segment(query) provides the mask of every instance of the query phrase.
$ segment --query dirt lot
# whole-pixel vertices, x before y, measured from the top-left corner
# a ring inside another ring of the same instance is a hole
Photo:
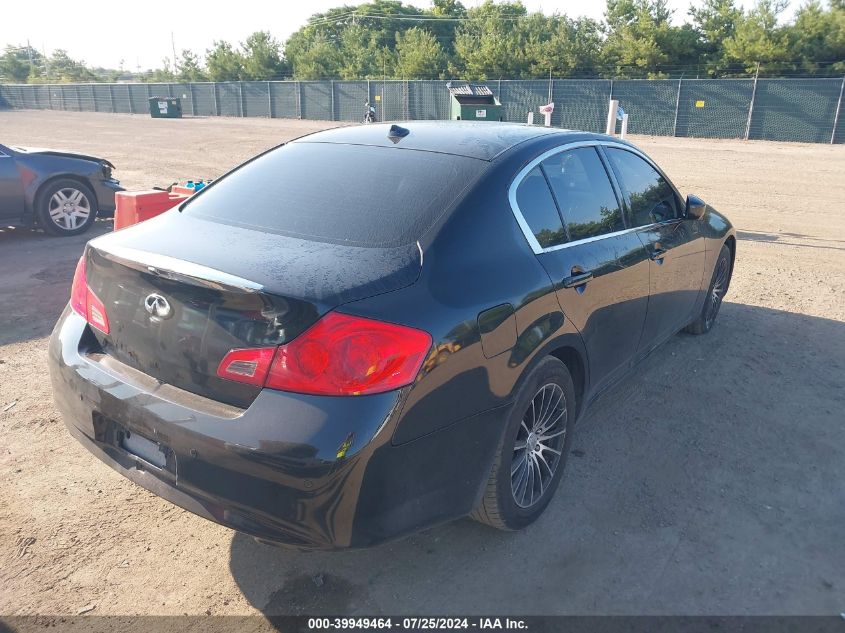
[[[845,610],[845,238],[845,146],[650,138],[636,140],[662,164],[684,193],[694,192],[730,216],[740,232],[734,281],[715,330],[706,337],[676,336],[636,373],[603,397],[579,427],[566,479],[544,518],[524,532],[506,534],[463,520],[372,550],[337,553],[294,553],[265,546],[187,513],[127,482],[68,438],[52,402],[45,364],[47,337],[68,296],[73,267],[87,237],[60,240],[22,229],[0,231],[0,614],[176,614],[322,613],[701,614],[837,614]],[[277,120],[151,120],[142,116],[36,112],[0,112],[0,139],[3,143],[68,148],[109,157],[126,187],[137,188],[218,174],[262,149],[327,124]],[[94,234],[109,230],[108,222],[99,222]]]

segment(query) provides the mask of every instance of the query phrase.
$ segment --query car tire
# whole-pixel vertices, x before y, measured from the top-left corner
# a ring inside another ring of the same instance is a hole
[[[91,228],[97,216],[98,211],[97,200],[92,190],[82,182],[72,179],[59,179],[49,183],[39,192],[36,202],[36,215],[39,225],[48,233],[58,236],[71,236],[81,234]]]
[[[698,317],[685,328],[686,332],[697,335],[704,334],[710,331],[714,324],[722,302],[728,290],[732,274],[731,253],[727,246],[723,245],[718,256],[711,281],[702,309]]]
[[[512,408],[480,503],[470,515],[473,519],[502,530],[519,530],[534,522],[547,507],[560,481],[571,445],[575,421],[576,403],[572,378],[565,364],[555,357],[550,356],[543,359],[529,374],[518,391]]]

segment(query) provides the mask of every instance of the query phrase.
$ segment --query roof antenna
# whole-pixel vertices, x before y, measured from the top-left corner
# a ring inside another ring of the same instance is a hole
[[[394,124],[390,128],[388,134],[388,138],[394,143],[396,143],[410,133],[410,130]]]

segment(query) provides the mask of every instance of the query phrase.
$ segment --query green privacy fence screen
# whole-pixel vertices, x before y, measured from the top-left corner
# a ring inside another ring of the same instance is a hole
[[[647,80],[495,80],[486,82],[503,105],[503,121],[525,122],[530,110],[539,122],[538,106],[554,101],[553,126],[604,132],[609,99],[617,99],[629,116],[629,132],[636,134],[713,138],[730,138],[827,143],[845,143],[845,105],[843,101],[844,78],[823,79],[715,79]],[[449,115],[449,94],[444,81],[361,80],[357,81],[314,81],[229,82],[215,83],[0,85],[0,108],[57,110],[139,114],[148,113],[148,99],[155,96],[180,97],[185,116],[215,116],[293,118],[338,121],[361,121],[367,100],[376,106],[378,120],[446,119]]]

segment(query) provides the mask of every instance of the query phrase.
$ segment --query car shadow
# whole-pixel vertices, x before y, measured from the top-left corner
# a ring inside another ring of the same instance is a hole
[[[371,549],[333,552],[297,552],[261,544],[238,532],[231,539],[229,567],[233,577],[248,603],[266,615],[393,614],[697,614],[828,613],[841,607],[841,588],[845,586],[845,539],[841,538],[845,515],[841,484],[845,475],[845,322],[729,302],[724,304],[716,327],[706,336],[677,335],[643,362],[636,372],[600,398],[579,424],[563,483],[542,519],[522,532],[503,533],[464,519]]]
[[[112,220],[98,220],[90,230],[83,234],[70,237],[54,237],[40,230],[18,227],[0,227],[0,270],[2,274],[2,291],[0,295],[0,346],[48,336],[68,301],[76,262],[88,241],[112,230]]]
[[[794,233],[771,233],[745,230],[737,232],[737,239],[741,241],[761,242],[800,247],[825,249],[836,250],[845,250],[845,246],[838,246],[835,244],[841,244],[845,245],[845,240],[841,240],[828,238],[822,238]]]

